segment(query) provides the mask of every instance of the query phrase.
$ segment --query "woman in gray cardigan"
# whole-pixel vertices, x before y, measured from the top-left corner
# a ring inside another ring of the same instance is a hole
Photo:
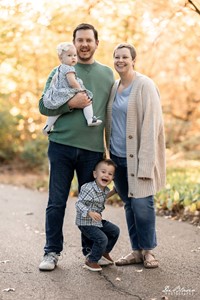
[[[117,191],[124,203],[127,225],[131,244],[132,252],[116,261],[116,266],[121,266],[138,263],[143,263],[145,268],[154,268],[158,267],[158,263],[152,251],[157,245],[155,226],[155,220],[154,195],[158,191],[165,185],[165,144],[163,120],[159,93],[153,81],[146,76],[135,71],[134,67],[136,56],[135,48],[129,44],[125,43],[117,46],[114,51],[114,66],[121,79],[116,81],[111,93],[107,114],[106,137],[107,146],[111,157],[117,166],[114,182]]]

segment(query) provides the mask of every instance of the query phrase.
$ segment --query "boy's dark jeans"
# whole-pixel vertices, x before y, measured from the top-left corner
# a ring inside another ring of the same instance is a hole
[[[90,248],[92,249],[87,248],[87,251],[90,251],[88,257],[89,261],[94,262],[98,262],[104,253],[110,253],[118,239],[120,231],[118,226],[108,221],[104,220],[102,220],[103,227],[91,226],[78,226],[81,232],[83,237],[86,237],[87,241],[86,242],[87,246],[89,246],[88,240],[90,240]],[[83,254],[85,255],[88,253],[83,251]]]

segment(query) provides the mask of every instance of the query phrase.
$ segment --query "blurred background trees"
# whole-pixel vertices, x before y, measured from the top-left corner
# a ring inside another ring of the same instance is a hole
[[[122,0],[55,0],[50,2],[46,0],[0,0],[0,71],[1,75],[0,86],[0,161],[6,163],[14,159],[25,161],[28,166],[41,166],[45,161],[47,141],[41,132],[45,118],[38,113],[38,102],[41,95],[48,75],[53,67],[59,63],[56,52],[56,45],[63,41],[71,41],[73,29],[80,23],[85,22],[93,24],[98,30],[100,42],[95,58],[113,68],[112,52],[115,46],[121,42],[129,42],[134,44],[138,53],[136,65],[137,71],[142,72],[152,78],[158,86],[161,94],[166,129],[167,147],[170,152],[189,159],[200,159],[200,94],[199,90],[200,82],[200,16],[199,12],[200,1],[164,0],[141,1],[137,0],[126,1]]]

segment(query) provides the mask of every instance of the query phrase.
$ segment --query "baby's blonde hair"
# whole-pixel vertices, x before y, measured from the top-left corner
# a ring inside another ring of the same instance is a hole
[[[58,43],[57,49],[57,53],[60,58],[61,55],[63,50],[64,51],[68,51],[73,45],[74,47],[74,44],[69,42],[63,42],[59,44]]]

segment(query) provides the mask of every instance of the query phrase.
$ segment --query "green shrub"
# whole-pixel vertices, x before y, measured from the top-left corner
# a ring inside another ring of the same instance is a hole
[[[195,212],[196,210],[200,210],[200,172],[198,168],[186,168],[188,169],[180,168],[171,168],[167,170],[167,183],[166,188],[159,192],[155,197],[156,201],[156,206],[158,210],[164,210],[169,212],[175,215],[176,214],[181,212],[186,208],[188,208],[190,212]]]
[[[47,156],[47,147],[48,141],[47,139],[42,137],[40,139],[39,137],[35,140],[26,141],[24,145],[23,149],[20,155],[20,157],[24,163],[25,167],[30,168],[45,169],[48,167]]]
[[[165,211],[166,214],[175,216],[183,212],[185,208],[189,208],[190,212],[200,211],[200,172],[198,168],[186,168],[188,169],[180,168],[167,168],[167,183],[166,188],[162,190],[156,194],[155,199],[157,211]],[[121,206],[123,203],[117,193],[107,200],[108,204]],[[78,193],[77,180],[76,176],[75,176],[72,183],[71,192],[71,196],[77,196]],[[112,189],[112,183],[108,188]]]
[[[15,156],[18,150],[18,145],[19,133],[17,130],[17,118],[13,116],[6,110],[1,110],[0,113],[0,125],[1,123],[0,130],[0,160],[4,162],[9,161]]]

